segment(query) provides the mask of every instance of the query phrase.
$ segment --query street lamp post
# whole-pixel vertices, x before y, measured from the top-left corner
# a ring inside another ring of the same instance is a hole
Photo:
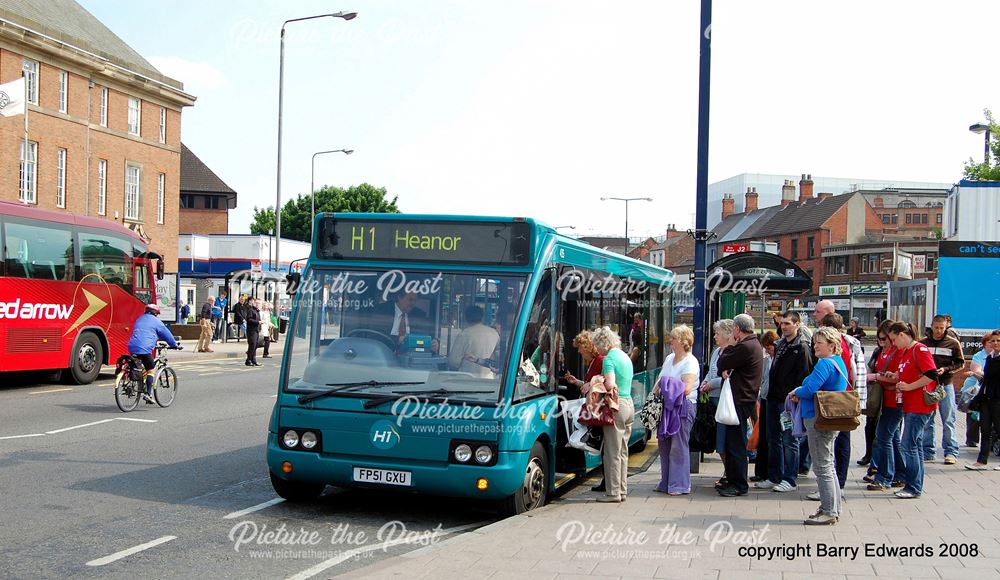
[[[989,166],[989,156],[990,150],[989,145],[991,133],[988,125],[981,123],[977,123],[969,126],[970,131],[977,134],[981,134],[985,133],[984,158],[984,162]]]
[[[653,199],[649,197],[619,198],[621,197],[601,197],[601,201],[612,200],[623,201],[625,205],[625,255],[627,255],[629,250],[628,225],[628,203],[632,201],[653,201]]]
[[[275,265],[280,269],[280,244],[281,232],[280,228],[281,208],[281,175],[283,103],[284,52],[285,44],[285,29],[288,23],[327,17],[340,18],[344,20],[353,20],[358,14],[354,12],[337,12],[287,20],[282,25],[280,33],[279,76],[279,98],[277,148],[277,175],[275,217]]]
[[[311,210],[310,233],[310,240],[312,237],[316,211],[315,206],[315,189],[314,185],[315,169],[315,161],[317,156],[332,153],[343,153],[346,155],[351,155],[354,151],[351,149],[340,149],[336,150],[333,150],[317,152],[312,155],[310,192],[311,194]]]

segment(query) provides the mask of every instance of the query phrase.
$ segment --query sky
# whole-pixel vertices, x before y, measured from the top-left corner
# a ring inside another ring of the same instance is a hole
[[[584,0],[356,0],[164,1],[80,0],[81,4],[166,75],[181,81],[198,100],[182,114],[182,141],[238,193],[238,207],[230,215],[230,233],[248,233],[254,207],[275,205],[280,27],[288,19],[340,11],[357,11],[354,21],[326,18],[289,24],[286,30],[282,182],[282,201],[309,192],[312,153],[348,147],[356,153],[319,156],[316,161],[316,186],[348,186],[365,182],[387,189],[403,212],[533,217],[577,235],[622,235],[625,204],[600,197],[652,197],[654,201],[629,203],[629,236],[660,235],[670,223],[692,228],[695,206],[700,2],[625,0],[613,3]],[[709,182],[746,172],[938,182],[958,182],[965,160],[983,155],[983,137],[969,132],[969,125],[983,120],[983,108],[1000,108],[1000,76],[992,72],[994,47],[987,25],[1000,17],[1000,2],[973,0],[950,3],[896,0],[827,2],[715,0],[713,4]]]

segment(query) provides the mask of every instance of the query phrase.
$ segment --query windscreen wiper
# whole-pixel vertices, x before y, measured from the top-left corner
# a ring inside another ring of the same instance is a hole
[[[300,404],[304,403],[340,392],[347,391],[363,387],[403,386],[426,384],[423,382],[383,382],[372,380],[369,381],[344,383],[331,383],[326,385],[336,388],[302,395],[297,399]]]
[[[429,391],[397,391],[392,394],[377,398],[370,399],[364,403],[363,408],[368,409],[373,408],[388,402],[393,402],[411,395],[429,395],[436,399],[454,394],[482,394],[491,392],[478,390],[477,391],[467,390],[452,390],[441,388]]]

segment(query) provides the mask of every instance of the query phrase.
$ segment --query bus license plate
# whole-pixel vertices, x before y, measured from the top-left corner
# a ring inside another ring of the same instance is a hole
[[[411,472],[376,469],[370,468],[354,467],[354,481],[359,482],[404,486],[411,486]]]

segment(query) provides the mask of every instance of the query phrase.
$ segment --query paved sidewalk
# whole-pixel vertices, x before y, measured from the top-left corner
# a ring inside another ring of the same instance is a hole
[[[742,578],[841,579],[878,576],[882,580],[894,578],[1000,578],[1000,472],[970,472],[962,466],[974,460],[976,449],[962,447],[958,466],[926,463],[925,494],[917,500],[897,500],[889,493],[867,491],[861,479],[866,470],[854,463],[864,452],[863,427],[853,433],[853,456],[845,494],[845,509],[840,522],[833,526],[804,526],[803,519],[819,507],[804,497],[817,488],[813,474],[799,479],[799,491],[783,494],[752,489],[748,497],[720,498],[711,485],[722,473],[718,457],[701,464],[701,473],[692,475],[693,494],[685,496],[666,496],[652,491],[660,477],[658,461],[646,472],[630,477],[628,501],[621,504],[598,504],[588,485],[582,485],[536,512],[511,518],[345,575],[351,578],[433,578],[546,579],[677,578],[738,579]],[[960,417],[959,441],[964,441],[964,417]]]
[[[184,348],[179,351],[168,351],[168,359],[172,362],[181,362],[235,358],[246,358],[247,344],[245,340],[214,343],[209,346],[214,352],[201,353],[196,352],[197,340],[183,340],[179,342]],[[269,348],[269,354],[273,357],[281,356],[284,346],[284,335],[279,342],[272,342]],[[258,360],[262,356],[263,347],[259,347],[257,354]]]

